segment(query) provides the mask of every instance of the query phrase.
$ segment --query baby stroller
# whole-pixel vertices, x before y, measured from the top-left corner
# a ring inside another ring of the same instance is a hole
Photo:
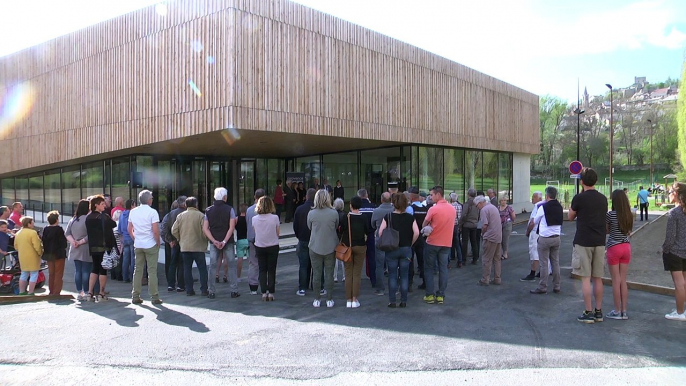
[[[2,256],[0,268],[0,294],[4,294],[11,293],[15,295],[19,295],[19,282],[21,271],[17,251],[10,251],[7,255]],[[43,270],[47,269],[47,265],[45,262],[41,262],[41,266],[39,272],[35,288],[38,289],[44,286],[46,279]]]

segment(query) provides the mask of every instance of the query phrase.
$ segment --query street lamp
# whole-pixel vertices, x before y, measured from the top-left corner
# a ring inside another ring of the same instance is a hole
[[[654,131],[652,121],[653,120],[649,119],[647,120],[650,125],[650,185],[652,188],[653,180],[653,135]]]
[[[613,87],[609,84],[605,84],[610,90],[611,103],[610,106],[610,119],[609,142],[609,151],[610,155],[609,160],[609,185],[610,183],[609,194],[613,193],[612,192],[613,186],[613,134],[614,136],[613,129]]]
[[[580,115],[586,112],[585,111],[584,109],[580,109],[577,105],[577,107],[574,111],[574,112],[577,116],[577,143],[576,160],[579,161],[580,159]],[[576,182],[576,194],[579,194],[579,180],[577,177]]]

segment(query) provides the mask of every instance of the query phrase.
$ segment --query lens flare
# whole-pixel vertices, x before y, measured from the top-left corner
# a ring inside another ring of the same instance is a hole
[[[168,10],[166,4],[162,3],[158,3],[155,7],[155,9],[156,13],[160,16],[166,16],[168,12]]]
[[[196,52],[200,52],[202,51],[204,47],[202,43],[200,41],[194,40],[196,41],[192,41],[190,45],[191,45],[192,50]]]
[[[212,56],[207,56],[207,63],[210,64],[210,65],[215,63],[215,58]]]
[[[33,88],[27,83],[23,83],[12,87],[8,91],[0,101],[0,133],[3,133],[8,130],[26,116],[28,115],[32,108],[35,100],[35,94]]]
[[[189,80],[188,83],[192,90],[198,97],[202,97],[202,94],[200,90],[195,83],[191,80]]]
[[[230,125],[226,130],[222,130],[221,133],[222,137],[224,138],[228,145],[232,145],[241,138],[240,134],[237,129]]]

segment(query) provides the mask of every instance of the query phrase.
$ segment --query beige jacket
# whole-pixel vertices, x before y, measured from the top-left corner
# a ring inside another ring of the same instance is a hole
[[[205,252],[208,247],[208,240],[203,232],[203,226],[204,214],[197,209],[191,207],[177,216],[176,220],[172,226],[171,233],[179,242],[181,252]]]

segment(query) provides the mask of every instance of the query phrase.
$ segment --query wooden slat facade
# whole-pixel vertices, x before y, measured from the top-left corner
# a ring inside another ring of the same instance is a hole
[[[0,94],[5,98],[16,85],[31,86],[35,100],[29,113],[0,134],[4,157],[0,158],[0,171],[14,172],[224,129],[230,126],[241,129],[439,145],[532,154],[539,150],[538,96],[436,55],[345,21],[286,0],[187,0],[168,3],[168,15],[160,17],[153,6],[118,17],[0,59]]]

